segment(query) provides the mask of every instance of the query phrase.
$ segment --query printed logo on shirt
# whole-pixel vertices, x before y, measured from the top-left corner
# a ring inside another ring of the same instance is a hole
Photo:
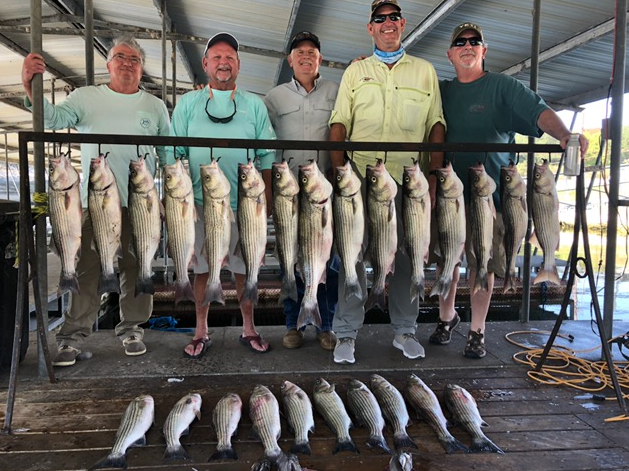
[[[484,113],[486,110],[486,105],[481,103],[477,103],[470,106],[469,111],[470,113],[477,114]]]
[[[363,83],[367,83],[376,79],[368,76],[365,76],[360,79],[359,82]]]
[[[140,120],[140,124],[144,129],[149,128],[151,124],[151,120],[148,118],[141,118]]]

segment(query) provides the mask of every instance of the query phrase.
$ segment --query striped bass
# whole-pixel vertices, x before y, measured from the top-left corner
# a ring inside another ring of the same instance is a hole
[[[501,167],[501,195],[502,215],[505,228],[504,243],[506,255],[506,267],[503,294],[511,291],[515,292],[516,266],[517,255],[527,231],[528,217],[526,197],[526,186],[521,176],[513,162],[508,165]]]
[[[175,164],[164,166],[165,202],[166,224],[168,239],[168,250],[174,265],[176,278],[175,283],[175,306],[184,299],[195,300],[193,291],[189,280],[188,271],[191,264],[196,264],[196,258],[194,254],[195,234],[195,222],[197,218],[191,179],[181,160],[177,160]]]
[[[282,280],[282,285],[278,304],[283,305],[283,300],[289,298],[297,302],[298,296],[295,275],[295,266],[297,259],[299,199],[299,185],[286,160],[281,162],[273,162],[272,170],[273,209],[272,213],[276,240],[275,245],[276,255],[283,271]]]
[[[131,228],[131,236],[133,249],[138,263],[138,277],[136,281],[135,296],[142,293],[152,295],[155,291],[152,276],[152,261],[159,246],[162,226],[161,219],[164,211],[155,186],[154,178],[145,163],[145,157],[139,156],[138,161],[131,161],[129,165],[129,189],[128,193],[129,201],[129,216]]]
[[[163,426],[163,433],[166,443],[166,450],[164,456],[165,460],[181,459],[190,460],[190,457],[180,442],[180,436],[189,434],[189,425],[196,419],[200,420],[201,416],[201,411],[202,399],[199,393],[190,393],[183,397],[178,401],[170,412]]]
[[[340,451],[353,451],[357,453],[359,452],[350,436],[349,431],[353,424],[338,393],[336,393],[334,384],[329,384],[324,378],[318,378],[315,383],[313,396],[314,404],[317,411],[324,419],[326,423],[337,436],[337,441],[333,453],[334,454]]]
[[[374,395],[379,403],[384,419],[389,422],[393,429],[394,433],[394,444],[396,449],[407,447],[417,448],[417,446],[406,432],[406,428],[410,421],[409,415],[402,395],[391,383],[381,376],[373,373],[370,378],[370,384]]]
[[[238,194],[237,217],[239,236],[238,246],[244,262],[246,270],[245,286],[240,301],[250,300],[256,305],[258,298],[258,277],[261,266],[264,265],[264,259],[267,237],[267,215],[265,189],[265,184],[261,175],[250,160],[245,164],[238,164]]]
[[[447,384],[444,391],[444,396],[446,405],[452,414],[453,420],[461,425],[472,437],[472,444],[469,448],[468,453],[481,452],[487,452],[504,453],[504,451],[492,442],[483,432],[481,427],[489,425],[482,418],[480,414],[475,400],[467,390],[455,384]]]
[[[365,219],[360,179],[352,169],[349,161],[342,166],[336,167],[336,175],[334,189],[333,209],[334,219],[334,232],[336,248],[345,273],[345,301],[353,296],[363,300],[363,293],[358,277],[356,267],[357,263],[362,260]]]
[[[353,378],[350,382],[347,393],[348,406],[350,410],[356,418],[358,423],[368,428],[370,436],[366,444],[370,448],[378,447],[388,453],[391,453],[382,432],[385,424],[380,407],[373,393],[361,382]]]
[[[116,438],[112,449],[110,453],[90,468],[89,470],[105,468],[127,468],[127,463],[125,454],[128,448],[134,446],[142,446],[146,445],[146,439],[145,434],[154,422],[154,400],[152,396],[148,395],[143,395],[137,397],[131,401],[124,413],[119,427],[116,434]]]
[[[479,162],[474,166],[469,167],[470,196],[469,213],[469,224],[471,236],[471,247],[476,259],[476,272],[475,283],[471,290],[472,295],[481,290],[488,291],[488,261],[493,255],[493,230],[496,213],[492,196],[496,189],[496,183],[486,172],[483,163]]]
[[[249,401],[249,413],[253,425],[252,430],[262,443],[265,450],[265,454],[272,462],[276,462],[278,458],[282,455],[282,451],[278,444],[278,440],[281,434],[281,428],[278,401],[270,390],[266,387],[262,385],[255,385]]]
[[[76,272],[76,265],[81,252],[82,222],[82,209],[80,193],[80,175],[72,165],[69,155],[61,153],[58,157],[51,157],[49,161],[48,196],[49,213],[52,230],[53,251],[60,257],[61,265],[60,279],[57,292],[59,296],[68,289],[76,294],[81,294]]]
[[[227,178],[219,167],[217,160],[212,159],[210,164],[200,166],[200,171],[202,184],[205,238],[201,253],[206,259],[208,266],[208,278],[205,291],[203,305],[208,305],[212,302],[217,302],[224,305],[225,303],[220,277],[221,268],[228,264],[231,233],[231,225],[234,218],[230,203],[230,184]]]
[[[431,210],[431,205],[428,182],[420,168],[418,160],[413,166],[405,166],[403,172],[403,180],[402,219],[404,231],[404,240],[403,247],[411,262],[411,276],[410,299],[411,304],[418,296],[423,302],[425,294],[424,269],[429,257]]]
[[[281,392],[285,411],[288,423],[295,435],[295,442],[291,449],[292,453],[301,453],[310,455],[311,451],[308,437],[308,433],[314,433],[314,422],[312,405],[308,396],[299,386],[289,381],[284,381],[281,386]]]
[[[454,272],[460,264],[464,249],[466,237],[466,227],[465,208],[463,194],[463,185],[449,162],[446,167],[436,170],[437,180],[436,214],[438,238],[435,253],[441,257],[442,261],[441,272],[431,291],[431,296],[439,295],[445,298],[449,295]]]
[[[376,166],[367,165],[366,171],[367,191],[367,207],[369,244],[367,252],[373,272],[373,283],[365,307],[365,311],[377,306],[382,310],[386,311],[385,284],[387,275],[394,272],[395,258],[398,243],[397,232],[397,220],[395,202],[395,198],[397,194],[397,184],[386,169],[381,159]]]
[[[558,250],[560,241],[559,204],[553,172],[549,169],[549,161],[543,160],[541,164],[536,163],[534,167],[532,206],[532,213],[535,230],[535,236],[543,252],[544,263],[533,282],[535,284],[546,282],[560,285],[555,258],[555,251]]]
[[[236,433],[241,416],[242,406],[242,401],[239,395],[235,393],[228,393],[220,399],[213,412],[212,419],[213,425],[218,441],[215,453],[209,459],[209,461],[228,459],[237,460],[237,455],[232,446],[231,439]]]
[[[467,447],[454,437],[448,430],[448,422],[444,415],[438,399],[434,393],[418,376],[412,374],[407,377],[405,389],[405,396],[410,405],[413,407],[417,414],[425,418],[430,426],[436,431],[439,440],[446,453],[450,454],[460,450],[467,451]]]
[[[120,198],[115,178],[106,160],[106,155],[100,154],[97,158],[91,159],[88,192],[88,209],[93,230],[93,242],[101,263],[101,274],[98,287],[98,295],[112,292],[120,293],[120,283],[114,269],[114,264],[117,259],[122,256],[121,237],[122,213]]]
[[[318,285],[326,282],[326,264],[330,258],[333,239],[333,221],[331,197],[333,191],[332,186],[319,169],[316,162],[312,161],[308,164],[299,166],[299,175],[300,195],[298,229],[299,254],[298,267],[305,289],[296,326],[298,330],[311,323],[317,328],[321,327],[321,318],[317,298]]]

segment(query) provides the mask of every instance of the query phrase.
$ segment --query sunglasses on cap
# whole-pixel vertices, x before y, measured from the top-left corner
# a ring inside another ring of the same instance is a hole
[[[452,42],[451,47],[461,47],[465,46],[468,41],[470,45],[471,46],[476,46],[483,45],[483,40],[479,37],[472,37],[468,38],[464,37],[459,37]]]
[[[380,24],[385,22],[387,18],[388,17],[391,21],[396,22],[401,20],[402,19],[402,15],[398,12],[393,12],[395,13],[376,15],[374,15],[371,20],[374,23]]]

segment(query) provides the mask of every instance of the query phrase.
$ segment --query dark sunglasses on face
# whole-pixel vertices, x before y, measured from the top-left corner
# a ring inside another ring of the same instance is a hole
[[[380,24],[385,22],[387,17],[392,21],[395,22],[399,21],[403,18],[402,17],[400,13],[389,13],[391,14],[374,15],[371,20],[374,23]]]
[[[472,37],[468,38],[464,37],[459,37],[452,42],[451,47],[461,47],[465,46],[468,41],[469,41],[470,46],[476,46],[483,45],[483,40],[479,37]]]

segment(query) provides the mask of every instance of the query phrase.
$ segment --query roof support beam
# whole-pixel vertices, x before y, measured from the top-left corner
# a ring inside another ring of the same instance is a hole
[[[454,10],[466,0],[444,0],[416,27],[405,37],[402,44],[406,50],[413,46]]]
[[[600,38],[613,32],[615,20],[611,19],[598,25],[572,37],[565,41],[549,48],[543,51],[539,54],[539,63],[550,60]],[[500,72],[507,75],[515,75],[531,67],[531,59],[530,57]]]
[[[294,28],[301,1],[302,0],[293,0],[293,4],[290,17],[287,26],[284,40],[283,45],[283,51],[285,51],[289,48],[291,40],[294,34]],[[275,75],[273,82],[274,85],[277,85],[284,65],[284,61],[282,58],[279,62]]]

